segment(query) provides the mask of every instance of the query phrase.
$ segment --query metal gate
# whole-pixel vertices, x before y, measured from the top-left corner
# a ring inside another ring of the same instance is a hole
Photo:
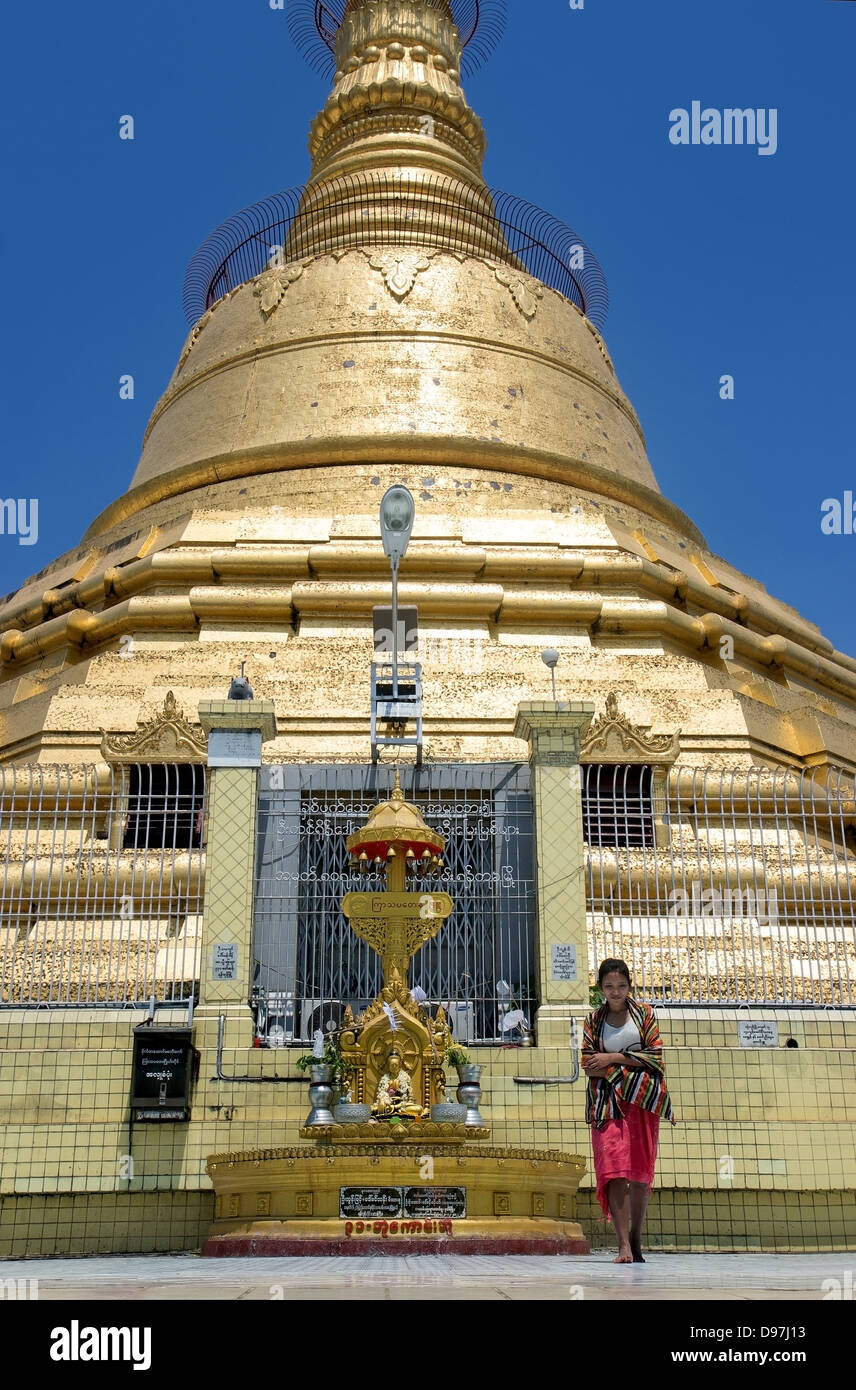
[[[372,874],[358,880],[349,872],[345,837],[365,822],[374,806],[392,793],[393,768],[385,765],[284,765],[262,767],[257,836],[253,985],[261,1032],[276,1030],[276,1041],[309,1040],[317,1027],[339,1022],[348,1003],[357,1013],[375,997],[382,985],[379,957],[351,931],[339,905],[349,888],[382,886]],[[438,764],[401,769],[404,796],[417,804],[428,824],[446,836],[446,875],[436,884],[455,900],[454,914],[439,935],[420,950],[412,965],[409,986],[422,988],[432,1005],[444,1004],[459,1040],[501,1040],[501,1019],[512,997],[531,1021],[535,1006],[533,832],[528,764]]]

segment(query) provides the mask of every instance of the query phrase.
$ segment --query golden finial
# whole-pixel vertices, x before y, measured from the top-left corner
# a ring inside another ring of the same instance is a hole
[[[335,39],[335,74],[332,92],[310,128],[311,174],[287,238],[284,256],[290,261],[363,245],[379,259],[391,248],[398,256],[373,268],[383,270],[388,292],[405,297],[419,272],[427,268],[424,246],[508,260],[510,253],[481,171],[487,144],[483,123],[469,105],[459,79],[464,48],[448,0],[355,0],[347,5]],[[371,219],[351,228],[352,216],[342,211],[353,206]]]

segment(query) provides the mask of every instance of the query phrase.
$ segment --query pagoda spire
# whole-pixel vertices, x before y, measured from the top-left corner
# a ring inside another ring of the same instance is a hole
[[[409,161],[441,173],[480,180],[486,141],[483,125],[468,104],[460,83],[461,41],[447,0],[350,0],[337,34],[335,52],[337,68],[330,98],[311,126],[312,180],[376,168],[379,163]]]
[[[448,0],[348,0],[335,42],[336,71],[330,96],[310,128],[309,144],[313,167],[287,247],[290,260],[355,244],[355,240],[376,245],[434,246],[468,254],[509,256],[481,170],[487,143],[482,123],[468,103],[460,82],[462,44]]]

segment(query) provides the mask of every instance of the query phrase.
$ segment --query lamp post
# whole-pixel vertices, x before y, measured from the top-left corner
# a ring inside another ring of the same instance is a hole
[[[541,659],[550,670],[552,683],[552,692],[553,702],[556,703],[555,669],[558,663],[559,657],[559,653],[554,649],[546,649],[542,654]]]
[[[415,515],[415,504],[412,494],[404,486],[396,485],[387,490],[381,502],[380,515],[381,534],[385,554],[390,559],[392,582],[392,648],[393,670],[393,701],[398,698],[398,568],[408,546]]]

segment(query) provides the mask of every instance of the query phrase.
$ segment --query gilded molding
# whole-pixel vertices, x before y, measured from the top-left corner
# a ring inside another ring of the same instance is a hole
[[[390,1005],[397,1004],[402,1013],[420,1023],[421,1011],[402,982],[400,972],[395,971],[395,978],[382,989],[378,997],[352,1022],[359,1030],[385,1013],[384,1004]],[[358,935],[374,950],[382,956],[386,933],[386,920],[380,919],[360,919]],[[427,940],[436,935],[443,925],[443,920],[438,920],[433,930],[423,936],[408,930],[408,954],[413,955]],[[351,928],[355,931],[355,923],[350,921]],[[412,928],[414,924],[409,923],[407,928]]]
[[[307,258],[265,271],[253,282],[254,293],[260,300],[260,308],[263,315],[268,319],[280,304],[287,289],[300,278],[310,264],[328,254],[338,263],[353,249],[362,251],[371,267],[381,272],[387,289],[400,302],[409,294],[419,274],[428,269],[436,253],[426,254],[408,249],[385,249],[348,248]]]
[[[281,1147],[211,1154],[206,1161],[206,1170],[210,1176],[221,1168],[231,1169],[241,1164],[256,1164],[263,1161],[326,1160],[330,1152],[322,1146],[317,1148],[295,1147]],[[519,1159],[552,1163],[585,1172],[586,1160],[583,1156],[552,1150],[491,1147],[467,1145],[453,1148],[452,1156],[458,1159]],[[375,1144],[361,1144],[336,1148],[336,1159],[352,1157],[375,1157],[378,1151]],[[412,1149],[392,1145],[383,1149],[383,1157],[398,1157],[412,1159]]]
[[[686,514],[658,492],[619,473],[583,460],[559,460],[550,452],[532,448],[523,450],[482,440],[427,440],[402,434],[391,439],[315,440],[298,441],[283,445],[244,448],[238,453],[230,451],[192,462],[165,474],[160,472],[115,499],[93,521],[82,538],[89,543],[148,507],[191,490],[236,478],[317,466],[340,466],[364,462],[422,466],[429,464],[496,470],[561,483],[629,505],[705,547],[704,538]]]
[[[192,328],[180,355],[176,371],[179,372],[191,353],[204,329],[210,321],[215,311],[222,305],[233,297],[243,287],[239,286],[219,298],[200,318]]]
[[[406,1142],[422,1144],[429,1139],[433,1144],[442,1143],[462,1145],[474,1139],[490,1137],[490,1129],[486,1126],[475,1126],[460,1123],[424,1121],[399,1122],[389,1134],[383,1132],[384,1127],[376,1122],[343,1125],[336,1123],[324,1126],[317,1125],[299,1129],[300,1138],[318,1141],[323,1139],[338,1143],[364,1139],[373,1141],[373,1153],[377,1151],[375,1146],[381,1146],[385,1156],[388,1147]]]
[[[485,263],[494,269],[495,276],[499,284],[509,289],[515,304],[522,314],[530,321],[535,317],[539,302],[544,296],[544,288],[537,280],[524,275],[512,268],[501,264],[485,261]]]
[[[407,296],[415,283],[419,273],[428,269],[433,258],[412,250],[379,250],[367,254],[369,265],[382,273],[385,285],[391,294],[400,301]]]
[[[192,328],[179,357],[178,364],[179,371],[189,357],[191,352],[203,330],[210,320],[213,312],[213,306],[212,309],[207,310]]]
[[[400,302],[408,296],[419,274],[429,269],[437,255],[449,254],[462,265],[467,259],[484,264],[493,270],[498,283],[508,289],[518,309],[529,320],[534,318],[539,302],[544,298],[544,287],[536,280],[512,268],[482,257],[470,257],[442,248],[427,252],[406,248],[380,248],[372,250],[362,247],[323,253],[265,271],[253,281],[253,292],[260,300],[260,308],[265,318],[269,318],[280,304],[287,289],[300,278],[307,266],[329,254],[340,263],[350,250],[362,251],[372,268],[381,272],[388,291]],[[193,331],[181,360],[186,359],[212,312],[208,311]],[[603,355],[609,360],[598,334],[586,318],[586,324],[598,340]],[[160,406],[167,402],[165,397]]]
[[[428,115],[442,116],[457,128],[475,156],[474,163],[478,166],[487,144],[484,128],[480,119],[467,104],[460,89],[441,91],[427,82],[412,78],[401,78],[388,75],[381,81],[359,81],[347,90],[335,92],[322,112],[315,118],[310,128],[310,151],[313,155],[313,179],[317,176],[324,163],[323,149],[330,136],[346,122],[355,116],[365,116],[378,107],[400,107],[421,109]],[[371,157],[366,153],[367,168]]]
[[[311,123],[309,146],[313,162],[313,178],[324,161],[329,136],[339,126],[352,127],[363,112],[395,107],[416,108],[445,117],[459,129],[469,146],[469,163],[478,172],[487,145],[483,123],[467,102],[460,85],[460,38],[451,17],[426,7],[417,12],[380,0],[375,5],[346,13],[336,40],[337,65],[333,88],[324,107]],[[364,150],[365,163],[373,163],[371,149]],[[356,146],[361,138],[355,129],[351,138]]]
[[[594,338],[601,354],[609,369],[613,376],[616,375],[614,366],[603,339],[601,335],[594,325],[585,315],[582,310],[577,309],[587,328]],[[575,304],[573,307],[578,308]]]
[[[286,290],[301,277],[304,271],[316,257],[310,257],[284,265],[269,268],[253,281],[253,293],[260,301],[260,310],[265,318],[269,318],[281,302]]]
[[[634,725],[619,712],[617,695],[612,691],[607,697],[605,711],[594,720],[582,741],[580,757],[583,762],[629,762],[671,764],[676,760],[680,750],[679,731],[672,735],[649,735],[642,726]]]
[[[137,730],[127,734],[109,733],[101,727],[101,756],[109,763],[122,763],[172,761],[177,758],[182,761],[207,761],[207,741],[199,725],[191,723],[184,715],[176,702],[174,694],[170,689],[166,695],[162,710],[151,719],[138,723]]]
[[[326,135],[317,152],[319,162],[328,160],[338,155],[356,140],[390,135],[412,137],[417,135],[422,142],[428,135],[436,142],[446,146],[456,155],[470,164],[476,163],[480,152],[457,126],[433,109],[418,115],[409,111],[373,110],[353,119],[346,128],[336,127]]]

